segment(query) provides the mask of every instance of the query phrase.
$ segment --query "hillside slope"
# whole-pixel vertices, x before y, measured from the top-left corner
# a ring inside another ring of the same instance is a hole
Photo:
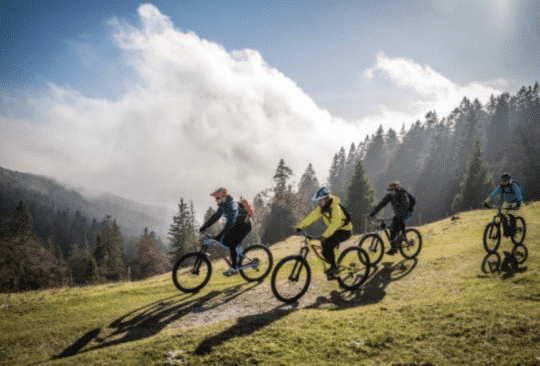
[[[67,187],[48,177],[14,171],[0,167],[0,196],[15,204],[20,200],[33,200],[53,211],[57,209],[68,210],[73,213],[78,210],[91,221],[94,217],[100,221],[109,215],[116,219],[124,235],[137,237],[142,235],[144,228],[147,227],[165,238],[172,220],[173,211],[165,207],[146,205],[110,194],[104,194],[98,197],[92,197]]]
[[[521,212],[528,224],[526,243],[530,256],[517,273],[510,276],[499,274],[486,275],[479,269],[485,254],[481,240],[485,224],[491,220],[494,211],[473,211],[459,214],[457,220],[447,219],[419,227],[424,239],[424,246],[417,260],[404,261],[400,255],[385,257],[362,288],[355,292],[346,292],[324,279],[321,267],[311,258],[314,279],[308,292],[295,306],[283,305],[273,297],[268,279],[261,284],[247,283],[240,277],[227,278],[221,275],[222,265],[216,263],[213,276],[206,288],[196,295],[180,294],[173,285],[169,273],[141,282],[59,290],[0,297],[0,325],[4,331],[0,336],[0,359],[11,364],[33,364],[37,362],[54,365],[90,364],[153,365],[171,365],[185,363],[195,365],[454,365],[540,365],[540,268],[538,251],[540,206],[539,202],[524,207]],[[293,237],[271,248],[276,260],[299,249],[300,239]],[[506,238],[500,250],[509,250],[512,246]]]

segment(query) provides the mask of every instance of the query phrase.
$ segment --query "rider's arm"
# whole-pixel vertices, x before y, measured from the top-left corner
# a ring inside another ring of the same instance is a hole
[[[516,184],[514,184],[514,190],[517,200],[520,206],[523,201],[523,198],[522,193],[520,187]]]
[[[301,223],[297,225],[297,229],[304,230],[319,220],[322,216],[321,208],[318,205]]]
[[[201,226],[200,231],[201,232],[205,231],[207,228],[211,226],[221,218],[224,212],[222,208],[220,207],[218,207],[217,211],[208,219],[206,223]]]
[[[485,202],[489,204],[490,203],[494,200],[497,195],[501,193],[501,188],[502,187],[498,186],[485,201]]]
[[[370,216],[374,216],[385,206],[391,201],[391,197],[392,198],[390,194],[387,194],[379,204],[374,208],[370,214]]]

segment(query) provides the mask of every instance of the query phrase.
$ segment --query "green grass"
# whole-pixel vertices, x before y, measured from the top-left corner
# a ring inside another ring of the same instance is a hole
[[[294,306],[280,304],[272,295],[268,279],[261,284],[247,283],[239,276],[227,278],[222,275],[223,265],[215,267],[213,276],[206,288],[196,295],[182,294],[175,289],[168,274],[139,282],[50,290],[0,296],[0,364],[13,365],[371,365],[540,365],[540,257],[538,253],[540,202],[523,207],[522,214],[528,223],[525,243],[529,251],[529,258],[512,277],[501,274],[484,275],[479,268],[485,254],[481,239],[485,225],[491,220],[495,211],[475,211],[459,214],[459,220],[447,219],[420,227],[425,243],[418,259],[406,261],[399,255],[385,256],[365,285],[356,292],[343,292],[337,285],[324,279],[321,265],[310,255],[314,278],[307,294]],[[276,260],[299,249],[300,238],[292,238],[272,248]],[[500,251],[511,249],[510,241],[504,238]]]

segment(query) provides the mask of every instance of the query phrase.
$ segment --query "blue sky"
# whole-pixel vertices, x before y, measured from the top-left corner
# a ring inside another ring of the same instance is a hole
[[[249,197],[271,185],[271,177],[280,158],[285,158],[297,181],[309,163],[313,163],[320,180],[325,181],[332,156],[340,147],[360,142],[382,124],[385,129],[409,125],[433,109],[443,118],[466,96],[486,101],[490,94],[511,93],[540,79],[540,29],[538,1],[517,0],[339,1],[154,1],[142,6],[140,1],[4,1],[0,4],[0,150],[0,165],[11,169],[55,176],[60,180],[91,191],[103,190],[148,202],[172,205],[182,196],[200,202],[201,208],[210,203],[206,195],[214,186],[228,185],[232,191]],[[187,174],[175,172],[178,163]]]

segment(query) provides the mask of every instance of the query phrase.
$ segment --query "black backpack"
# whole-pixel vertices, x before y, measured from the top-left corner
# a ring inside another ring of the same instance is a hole
[[[343,212],[345,216],[345,221],[343,225],[344,226],[348,225],[351,221],[351,215],[349,211],[345,206],[340,203],[339,204],[339,205]]]
[[[511,194],[515,194],[515,192],[513,188],[514,184],[520,188],[520,186],[517,182],[512,180],[509,187],[510,191]],[[501,191],[501,197],[504,193],[504,187],[501,183],[500,187]]]

